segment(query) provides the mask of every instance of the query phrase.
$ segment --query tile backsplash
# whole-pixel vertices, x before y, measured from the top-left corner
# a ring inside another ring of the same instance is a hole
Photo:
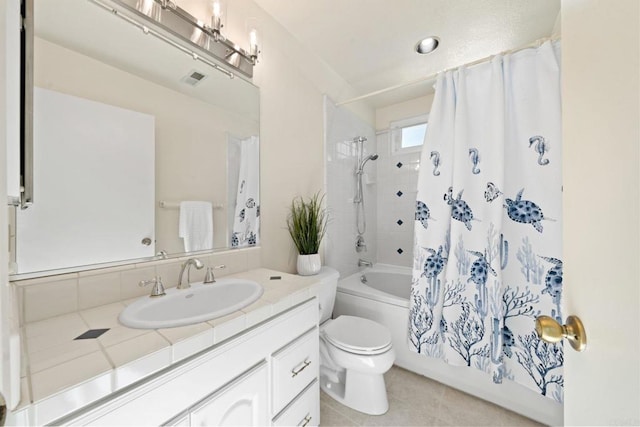
[[[142,296],[150,293],[151,288],[138,286],[140,280],[148,280],[160,275],[166,288],[176,286],[181,265],[188,257],[150,262],[35,278],[31,279],[17,280],[12,283],[18,290],[21,324],[32,322]],[[219,252],[197,256],[204,264],[205,268],[198,270],[191,268],[191,281],[202,281],[207,267],[222,265],[227,267],[216,270],[216,278],[260,267],[261,263],[260,247]]]

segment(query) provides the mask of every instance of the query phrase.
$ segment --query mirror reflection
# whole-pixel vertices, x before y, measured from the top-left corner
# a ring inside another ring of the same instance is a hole
[[[34,111],[34,206],[24,211],[10,207],[13,229],[11,257],[18,274],[152,257],[164,250],[170,256],[190,251],[256,245],[259,241],[259,90],[250,83],[237,77],[232,79],[169,45],[144,33],[88,1],[60,0],[35,0]],[[201,225],[203,210],[188,210],[185,202],[198,202],[211,217],[211,223]],[[198,227],[206,227],[207,239],[193,246]]]

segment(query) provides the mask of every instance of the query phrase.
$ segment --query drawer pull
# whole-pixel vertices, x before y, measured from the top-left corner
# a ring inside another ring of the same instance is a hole
[[[299,374],[307,367],[311,364],[311,361],[307,360],[306,360],[303,362],[291,371],[292,373],[292,378],[298,375]]]
[[[300,427],[305,427],[311,422],[312,418],[310,414],[309,414],[297,425]]]

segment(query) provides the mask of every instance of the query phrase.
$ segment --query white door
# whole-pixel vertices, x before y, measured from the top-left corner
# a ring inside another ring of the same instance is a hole
[[[142,244],[144,238],[154,241],[155,193],[154,163],[155,153],[155,120],[154,116],[42,88],[35,86],[33,112],[34,185],[38,197],[29,209],[16,211],[16,259],[19,273],[25,273],[147,257],[155,255],[154,244]]]
[[[562,0],[563,143],[564,147],[564,253],[565,313],[577,315],[584,321],[589,346],[584,353],[576,353],[565,343],[565,425],[640,425],[640,269],[639,167],[640,79],[640,3],[636,0]]]
[[[191,426],[256,426],[269,424],[268,395],[268,372],[266,362],[258,366],[215,393],[199,406],[191,411]]]

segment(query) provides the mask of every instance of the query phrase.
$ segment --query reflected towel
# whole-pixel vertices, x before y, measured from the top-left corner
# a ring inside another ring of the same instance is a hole
[[[212,203],[203,201],[182,201],[180,204],[179,227],[179,237],[184,238],[184,247],[186,252],[213,249],[213,224]]]

